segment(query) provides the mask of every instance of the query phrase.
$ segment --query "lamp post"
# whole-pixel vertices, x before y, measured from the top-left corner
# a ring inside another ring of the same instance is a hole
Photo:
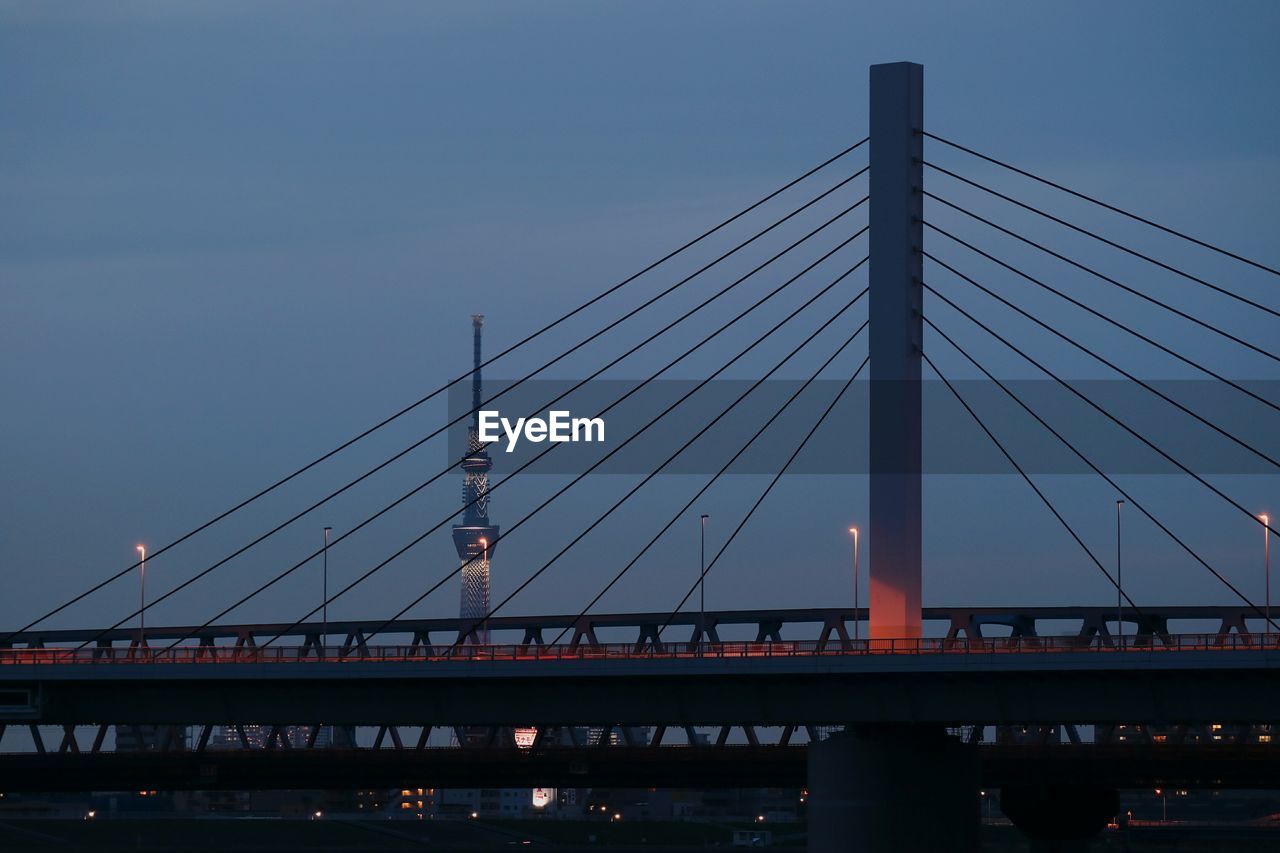
[[[852,536],[853,550],[853,584],[854,606],[854,638],[856,642],[860,637],[859,582],[859,530],[855,525],[848,529]]]
[[[323,564],[322,599],[322,620],[321,651],[322,657],[327,644],[327,605],[328,601],[327,590],[327,553],[329,545],[329,539],[332,528],[328,526],[323,528],[324,541]]]
[[[487,587],[487,582],[486,587],[484,605],[484,613],[482,619],[481,626],[480,639],[484,645],[488,645],[488,627],[489,603]],[[482,564],[487,580],[488,549],[489,543],[487,538],[482,537],[478,540],[482,550]]]
[[[1267,643],[1270,643],[1271,631],[1270,600],[1269,565],[1269,541],[1270,537],[1269,516],[1265,513],[1258,516],[1264,528],[1264,561],[1265,595],[1264,613],[1266,624],[1264,630]]]
[[[701,514],[700,519],[700,565],[699,588],[700,601],[699,618],[699,634],[698,645],[700,650],[705,633],[705,538],[706,522],[711,517],[707,514]]]
[[[1124,647],[1124,635],[1122,617],[1122,600],[1123,596],[1122,587],[1121,538],[1121,509],[1125,502],[1124,500],[1116,500],[1116,538],[1117,572],[1116,580],[1117,590],[1117,626],[1118,646],[1122,651]]]
[[[138,544],[135,549],[140,553],[140,578],[141,582],[139,620],[140,618],[139,637],[139,648],[141,649],[145,644],[145,564],[146,550],[144,545]]]

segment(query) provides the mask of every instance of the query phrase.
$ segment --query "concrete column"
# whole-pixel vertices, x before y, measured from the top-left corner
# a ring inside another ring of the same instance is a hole
[[[923,67],[913,62],[873,65],[870,71],[870,251],[869,273],[870,361],[870,635],[873,640],[921,637],[921,492],[922,188]]]
[[[979,778],[976,747],[947,736],[941,728],[903,725],[857,727],[808,746],[808,853],[901,853],[905,851],[946,851],[950,853],[978,853],[980,817]]]

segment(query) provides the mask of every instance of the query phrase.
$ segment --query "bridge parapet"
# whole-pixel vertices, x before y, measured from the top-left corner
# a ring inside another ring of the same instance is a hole
[[[158,666],[192,664],[315,664],[330,661],[356,661],[368,663],[428,662],[453,665],[493,662],[530,663],[541,661],[720,660],[783,659],[822,657],[881,658],[1077,654],[1145,656],[1183,652],[1280,651],[1280,635],[1226,633],[1142,635],[1130,644],[1117,644],[1112,636],[1099,632],[1052,637],[1025,632],[1001,637],[965,636],[898,639],[851,639],[838,623],[825,626],[817,640],[655,642],[643,633],[637,642],[603,643],[588,634],[569,644],[545,645],[526,643],[476,645],[468,643],[441,647],[417,640],[407,645],[371,645],[359,631],[347,637],[340,645],[323,647],[308,639],[300,646],[258,646],[251,638],[233,645],[200,644],[176,646],[147,645],[75,647],[41,645],[32,647],[0,649],[0,667],[51,667],[98,665]]]
[[[1075,606],[1071,607],[934,607],[923,610],[927,638],[986,638],[992,627],[1008,629],[1007,637],[1069,636],[1114,643],[1116,611],[1113,607]],[[498,644],[545,645],[548,632],[566,635],[570,645],[598,646],[621,634],[640,647],[667,642],[657,634],[660,624],[679,634],[688,629],[691,642],[698,641],[698,614],[622,613],[583,616],[496,616],[487,621],[490,634]],[[848,645],[855,614],[851,607],[720,611],[707,611],[705,641],[754,641],[814,640]],[[1192,633],[1250,637],[1249,622],[1262,620],[1247,606],[1167,606],[1121,611],[1121,619],[1136,632],[1126,636],[1138,645],[1164,644],[1173,633],[1170,621],[1194,623]],[[321,646],[321,623],[264,623],[235,625],[148,627],[144,636],[149,647],[174,643],[247,647],[293,640],[290,644],[317,649]],[[344,636],[343,648],[403,644],[438,649],[431,636],[448,637],[449,646],[465,639],[474,622],[458,618],[346,621],[328,623],[329,635]],[[89,644],[102,649],[138,644],[138,630],[55,629],[23,632],[8,636],[0,648],[42,648]],[[857,614],[865,621],[865,609]]]

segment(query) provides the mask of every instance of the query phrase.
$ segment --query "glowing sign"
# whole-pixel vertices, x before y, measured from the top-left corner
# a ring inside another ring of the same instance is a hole
[[[531,801],[534,808],[539,809],[545,808],[548,805],[555,799],[555,789],[545,788],[533,788]]]

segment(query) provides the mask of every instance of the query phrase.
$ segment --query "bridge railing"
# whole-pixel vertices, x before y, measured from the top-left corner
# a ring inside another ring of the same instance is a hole
[[[353,647],[277,646],[266,647],[209,645],[150,648],[145,646],[66,648],[0,649],[0,665],[243,664],[365,662],[432,662],[445,663],[505,661],[716,659],[906,655],[998,655],[1032,653],[1155,654],[1185,651],[1214,651],[1280,649],[1280,635],[1211,633],[1129,638],[1126,645],[1107,637],[1045,636],[863,640],[657,643],[612,643],[565,645],[514,644],[453,646],[441,648],[422,645],[370,645]]]

